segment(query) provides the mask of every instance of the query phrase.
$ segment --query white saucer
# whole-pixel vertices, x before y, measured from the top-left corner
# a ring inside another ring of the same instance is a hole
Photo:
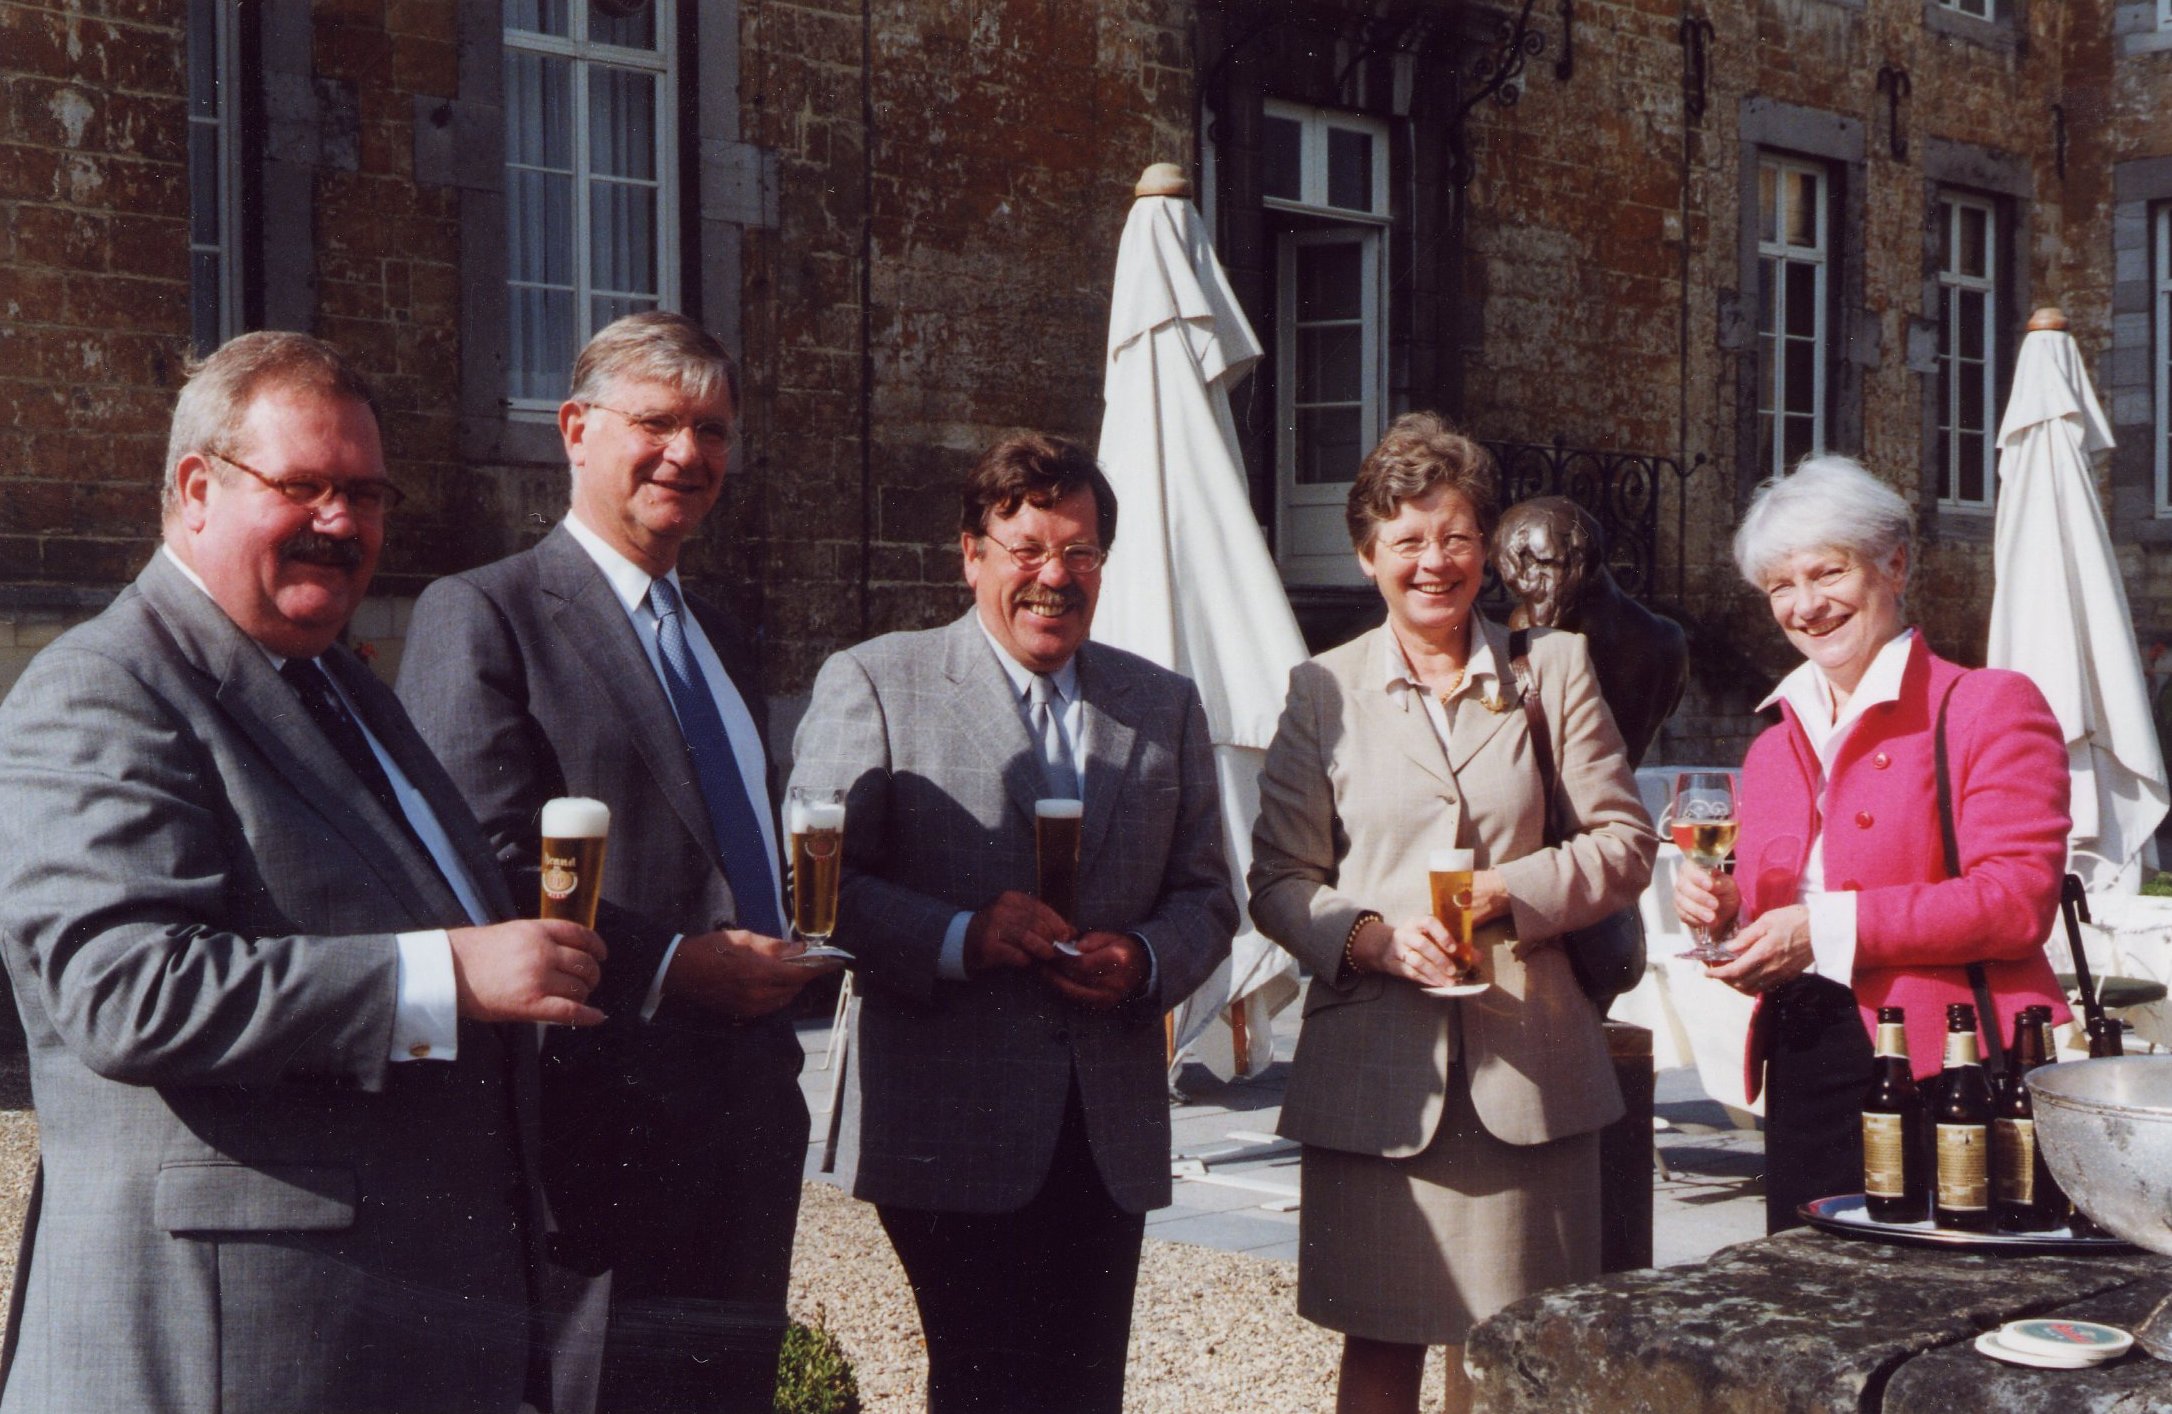
[[[2119,1328],[2093,1322],[2042,1317],[2008,1322],[1996,1331],[2004,1348],[2061,1360],[2107,1361],[2125,1354],[2135,1344],[2132,1334]]]
[[[1426,987],[1418,989],[1426,995],[1443,998],[1459,998],[1477,995],[1491,990],[1492,984],[1481,981],[1480,982],[1455,984],[1439,987]]]
[[[2003,1362],[2031,1368],[2050,1369],[2080,1369],[2092,1367],[2103,1362],[2102,1358],[2077,1356],[2058,1357],[2015,1348],[2006,1344],[2000,1339],[1998,1331],[1986,1331],[1975,1340],[1975,1348],[1980,1353]]]

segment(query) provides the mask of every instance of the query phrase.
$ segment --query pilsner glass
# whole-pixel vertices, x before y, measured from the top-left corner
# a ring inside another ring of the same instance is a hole
[[[1739,829],[1734,778],[1729,772],[1685,772],[1677,774],[1672,801],[1667,814],[1672,841],[1688,859],[1709,871],[1718,872],[1732,852]],[[1734,960],[1734,952],[1711,939],[1707,929],[1691,926],[1692,948],[1676,956],[1711,964],[1723,964]]]
[[[825,944],[835,931],[840,884],[845,807],[843,790],[793,786],[786,805],[793,929],[799,938],[817,945]]]
[[[541,883],[539,918],[571,920],[593,930],[600,895],[610,811],[602,801],[580,797],[561,797],[547,801],[541,813]]]
[[[1430,895],[1433,915],[1445,926],[1451,937],[1451,957],[1459,973],[1457,986],[1486,985],[1474,939],[1474,927],[1470,913],[1471,891],[1475,873],[1475,854],[1471,849],[1442,849],[1429,852],[1428,861]]]
[[[1078,906],[1078,873],[1084,804],[1075,798],[1043,798],[1035,803],[1037,872],[1036,896],[1074,928]]]

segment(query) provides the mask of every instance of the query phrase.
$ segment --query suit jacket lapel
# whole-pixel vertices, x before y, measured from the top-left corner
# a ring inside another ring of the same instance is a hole
[[[715,855],[715,834],[675,712],[619,598],[581,545],[560,525],[538,547],[540,589],[556,606],[550,611],[554,627],[579,657],[671,806],[706,854]]]
[[[1007,793],[1030,825],[1036,802],[1047,794],[1039,752],[1027,731],[1018,696],[979,626],[976,607],[954,622],[946,633],[944,673],[960,689],[946,695],[947,726],[959,741],[983,743],[991,759],[998,761]]]
[[[1108,832],[1129,778],[1138,735],[1128,716],[1131,680],[1114,659],[1088,642],[1079,652],[1079,688],[1082,701],[1082,731],[1084,750],[1082,789],[1085,803],[1081,842],[1081,876],[1088,872]]]
[[[1450,736],[1448,759],[1451,769],[1460,772],[1471,759],[1492,740],[1512,716],[1522,713],[1521,699],[1509,662],[1507,631],[1481,617],[1475,621],[1491,647],[1500,683],[1499,697],[1507,709],[1497,712],[1486,709],[1475,696],[1467,697],[1460,703]]]
[[[1377,701],[1384,730],[1409,762],[1441,785],[1452,785],[1452,776],[1419,689],[1393,694],[1382,687],[1388,645],[1392,640],[1392,630],[1384,624],[1370,632],[1356,662],[1357,681],[1352,686],[1360,701]]]

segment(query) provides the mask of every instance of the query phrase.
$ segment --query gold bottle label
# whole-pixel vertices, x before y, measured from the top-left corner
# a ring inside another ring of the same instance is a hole
[[[2033,1119],[2001,1119],[1995,1121],[1996,1191],[2000,1202],[2015,1204],[2031,1204],[2035,1199],[2035,1143]]]
[[[1875,1052],[1878,1057],[1890,1057],[1906,1060],[1909,1054],[1904,1023],[1880,1022],[1877,1028]]]
[[[1952,1211],[1984,1211],[1989,1207],[1988,1164],[1989,1132],[1985,1125],[1937,1124],[1937,1201],[1939,1206]]]
[[[1903,1119],[1900,1115],[1866,1112],[1862,1116],[1865,1191],[1868,1196],[1882,1198],[1901,1198],[1905,1196],[1905,1143]]]
[[[1980,1063],[1976,1032],[1971,1031],[1957,1032],[1949,1031],[1946,1036],[1944,1051],[1944,1068],[1949,1069],[1964,1066],[1974,1066]]]

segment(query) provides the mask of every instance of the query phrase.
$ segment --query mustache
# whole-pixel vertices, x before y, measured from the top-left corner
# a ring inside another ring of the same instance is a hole
[[[282,562],[295,562],[344,569],[358,568],[364,559],[364,549],[359,539],[331,537],[305,528],[280,545],[279,555]]]
[[[1076,585],[1066,585],[1060,588],[1038,586],[1019,596],[1018,602],[1022,605],[1039,609],[1052,607],[1062,609],[1084,607],[1085,594]]]

